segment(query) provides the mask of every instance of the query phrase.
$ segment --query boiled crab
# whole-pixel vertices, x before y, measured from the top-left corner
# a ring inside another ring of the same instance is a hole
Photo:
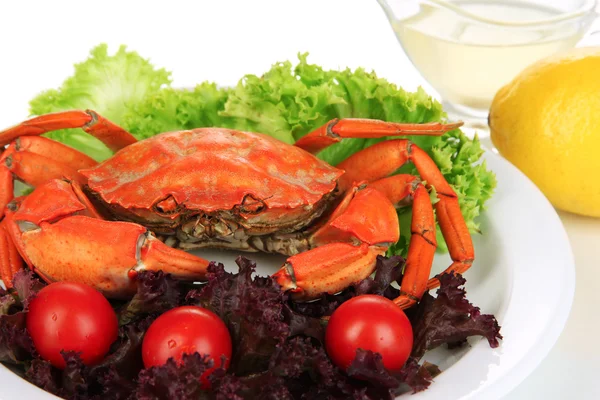
[[[335,167],[315,157],[318,152],[344,138],[376,138],[405,135],[440,135],[462,124],[404,124],[358,119],[333,120],[290,145],[263,134],[216,128],[206,128],[163,133],[141,141],[93,111],[72,111],[37,116],[0,133],[0,146],[7,146],[0,159],[0,275],[8,286],[14,273],[22,267],[22,259],[46,281],[69,280],[90,284],[109,297],[127,297],[135,291],[135,277],[140,270],[162,270],[182,279],[204,279],[209,262],[184,251],[206,246],[251,251],[275,252],[290,256],[274,277],[284,290],[290,290],[297,299],[312,299],[325,292],[335,293],[372,274],[378,256],[399,239],[399,226],[395,207],[413,203],[411,238],[400,296],[394,301],[404,309],[417,302],[426,290],[440,284],[429,276],[436,246],[434,214],[428,191],[419,178],[408,175],[392,175],[399,167],[411,160],[428,187],[434,186],[439,200],[435,204],[438,220],[453,262],[448,269],[463,273],[474,260],[472,241],[460,210],[457,196],[427,153],[406,139],[385,140],[356,153]],[[38,135],[54,130],[79,127],[102,141],[116,154],[100,164],[76,150]],[[13,199],[13,179],[21,180],[36,188],[30,195]]]

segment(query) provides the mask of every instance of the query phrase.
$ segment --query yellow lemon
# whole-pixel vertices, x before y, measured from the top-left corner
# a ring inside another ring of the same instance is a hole
[[[574,49],[539,61],[525,69],[511,82],[498,91],[490,107],[489,122],[492,142],[501,154],[531,179],[542,191],[554,206],[560,209],[588,216],[600,217],[600,46]]]

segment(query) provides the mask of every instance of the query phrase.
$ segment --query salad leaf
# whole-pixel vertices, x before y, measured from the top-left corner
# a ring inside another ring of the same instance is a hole
[[[197,85],[192,90],[182,89],[166,88],[148,95],[142,100],[131,105],[124,117],[121,125],[139,139],[150,137],[158,133],[179,130],[213,126],[228,127],[234,127],[235,121],[219,115],[228,97],[230,89],[226,88],[217,88],[216,83],[204,82]]]
[[[53,394],[58,395],[59,393],[55,371],[50,363],[44,360],[39,359],[35,359],[31,361],[30,367],[25,371],[25,377],[28,381],[44,390]]]
[[[400,285],[402,280],[405,261],[402,257],[398,256],[387,257],[377,256],[375,273],[373,278],[369,277],[358,283],[355,287],[357,295],[368,294],[374,294],[383,296],[389,299],[393,299],[399,296],[400,292],[398,288],[391,285],[395,282]]]
[[[165,365],[154,367],[141,371],[139,377],[137,387],[134,393],[133,398],[141,400],[163,400],[198,399],[205,397],[207,393],[202,387],[202,383],[199,378],[204,372],[213,366],[213,361],[206,356],[202,356],[197,353],[183,355],[181,362],[176,362],[172,357],[167,361]],[[223,367],[216,367],[221,370],[211,374],[211,379],[215,374],[225,374]]]
[[[434,297],[427,291],[416,308],[408,310],[407,314],[413,326],[414,342],[411,356],[418,358],[422,357],[426,351],[433,349],[443,344],[448,344],[452,346],[466,342],[467,337],[475,335],[482,336],[488,340],[490,347],[495,348],[499,346],[498,339],[502,339],[500,332],[500,327],[495,317],[488,314],[481,314],[480,309],[469,302],[466,298],[466,290],[462,286],[466,281],[462,275],[446,273],[438,276],[441,285],[437,291],[437,297]]]
[[[201,290],[193,290],[188,293],[187,299],[212,311],[216,314],[226,323],[232,336],[233,352],[231,363],[234,372],[241,375],[266,369],[270,357],[278,345],[282,344],[290,334],[290,320],[285,308],[286,295],[271,277],[252,277],[256,267],[255,263],[241,256],[235,260],[239,267],[239,273],[233,274],[225,271],[223,264],[211,263],[208,268],[208,283]]]
[[[34,278],[32,274],[22,270],[16,273],[13,282],[15,288],[8,291],[0,288],[0,362],[15,364],[22,364],[32,357],[37,357],[37,353],[32,340],[26,328],[26,323],[27,307],[29,302],[35,294],[43,285],[38,279]]]
[[[21,311],[13,314],[0,316],[0,362],[4,362],[14,364],[20,364],[29,358],[37,354],[32,340],[26,328],[26,312]]]
[[[424,366],[420,366],[414,357],[409,358],[401,370],[395,373],[392,373],[386,369],[383,364],[381,355],[368,350],[358,349],[354,360],[347,371],[349,376],[375,383],[377,387],[388,388],[388,390],[394,394],[398,394],[405,391],[404,387],[407,386],[415,393],[427,389],[431,383],[432,377],[429,372]],[[396,398],[393,395],[390,399]]]
[[[246,75],[230,94],[223,111],[219,115],[239,119],[234,128],[259,131],[273,136],[288,143],[292,143],[318,127],[335,118],[372,118],[395,122],[420,123],[444,121],[446,115],[440,103],[426,94],[422,88],[410,93],[371,72],[359,68],[355,70],[325,70],[320,66],[309,64],[306,53],[299,55],[299,62],[294,68],[290,62],[277,63],[261,77]],[[475,220],[484,209],[484,204],[491,196],[496,185],[495,175],[487,169],[485,162],[476,165],[483,153],[478,138],[469,139],[458,129],[441,136],[413,136],[409,139],[426,151],[434,160],[458,196],[464,218],[471,233],[479,232],[479,225]],[[380,139],[344,139],[319,153],[318,157],[335,166],[349,156],[389,137]],[[410,234],[411,207],[399,209],[401,239],[389,249],[388,255],[398,254],[406,256]],[[411,164],[398,168],[398,172],[419,175],[415,167]],[[448,250],[438,225],[437,240],[440,251]]]
[[[386,371],[381,360],[381,356],[369,351],[359,350],[355,359],[346,373],[332,364],[323,347],[312,339],[298,336],[287,340],[271,357],[268,370],[262,373],[233,379],[228,375],[228,381],[221,380],[216,388],[217,398],[223,389],[221,385],[227,382],[225,388],[228,396],[236,395],[242,398],[265,399],[347,399],[351,398],[368,400],[391,399],[408,387],[415,391],[424,390],[430,384],[431,378],[425,368],[420,366],[414,361],[409,362],[402,370],[393,375]]]
[[[61,372],[61,387],[60,396],[68,399],[87,397],[90,387],[87,377],[88,373],[88,368],[83,363],[78,353],[71,351],[67,352],[63,351],[62,354],[66,364],[65,368]]]
[[[143,367],[143,363],[141,355],[141,348],[144,335],[154,319],[150,317],[137,320],[136,322],[120,327],[117,341],[112,345],[109,353],[102,362],[92,367],[92,374],[97,374],[101,372],[105,374],[114,374],[126,379],[134,379],[138,373]]]
[[[141,356],[141,347],[143,335],[150,324],[150,320],[143,320],[120,328],[119,339],[113,346],[114,350],[99,364],[92,366],[85,366],[76,352],[63,352],[63,357],[66,362],[65,370],[59,370],[46,361],[38,358],[34,358],[25,372],[25,378],[34,384],[60,397],[70,399],[98,399],[102,398],[121,399],[130,399],[136,387],[135,380],[143,367]]]
[[[25,311],[28,309],[28,305],[35,296],[39,290],[41,290],[46,284],[41,281],[35,276],[33,272],[23,269],[22,269],[17,272],[13,278],[13,285],[16,298]]]
[[[88,59],[75,65],[73,75],[65,80],[59,89],[46,90],[30,101],[30,113],[36,115],[72,109],[92,109],[116,124],[120,124],[127,109],[130,105],[144,99],[146,95],[157,92],[162,86],[171,84],[170,73],[163,69],[157,69],[148,60],[143,58],[136,52],[127,51],[125,46],[121,46],[114,55],[108,55],[108,45],[102,44],[92,49]],[[107,158],[113,154],[105,145],[80,129],[67,131],[62,130],[45,134],[48,136],[82,151],[99,161]]]
[[[64,352],[67,368],[60,370],[40,359],[25,328],[28,301],[45,285],[31,272],[19,272],[14,281],[16,289],[10,292],[0,290],[0,303],[5,302],[4,314],[0,313],[0,361],[12,365],[32,383],[60,397],[81,400],[106,398],[117,399],[282,399],[315,398],[342,399],[353,398],[369,400],[392,399],[399,393],[425,391],[440,370],[426,362],[418,364],[425,352],[444,343],[453,346],[462,344],[470,335],[486,336],[491,347],[498,345],[500,327],[493,316],[481,314],[479,309],[466,300],[465,281],[461,275],[445,274],[438,277],[442,283],[435,298],[427,292],[417,307],[407,310],[415,337],[412,355],[400,371],[390,372],[384,368],[380,354],[359,349],[351,366],[344,371],[334,365],[323,347],[325,325],[319,317],[330,313],[346,300],[356,295],[369,293],[392,298],[398,294],[395,284],[401,283],[404,260],[401,256],[387,257],[379,256],[375,274],[340,294],[330,295],[316,307],[294,301],[269,277],[254,276],[256,264],[242,256],[237,259],[238,273],[227,273],[222,264],[210,263],[208,282],[199,287],[180,283],[161,271],[139,273],[138,294],[128,303],[112,303],[123,317],[118,337],[105,358],[95,366],[85,366],[75,352]],[[141,352],[144,334],[158,315],[183,304],[196,304],[209,308],[223,319],[230,329],[234,346],[233,356],[228,370],[218,367],[210,377],[212,390],[203,390],[199,379],[203,372],[215,364],[203,355],[196,353],[185,356],[181,363],[171,360],[161,367],[144,369]]]
[[[125,325],[137,319],[153,314],[158,315],[180,304],[184,296],[181,284],[169,275],[161,271],[140,271],[137,277],[137,291],[133,298],[119,311],[118,315],[120,325]]]

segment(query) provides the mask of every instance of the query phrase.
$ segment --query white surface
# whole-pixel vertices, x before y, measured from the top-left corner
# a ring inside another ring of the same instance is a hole
[[[0,2],[0,126],[7,126],[26,118],[27,101],[42,89],[58,86],[71,72],[73,63],[85,59],[89,50],[100,42],[107,42],[114,50],[120,43],[138,51],[157,65],[173,71],[174,85],[186,86],[205,79],[225,84],[235,83],[244,73],[262,73],[274,62],[289,59],[295,61],[297,52],[310,51],[309,60],[329,68],[364,67],[411,91],[420,85],[433,94],[403,54],[383,14],[375,1],[326,1],[307,0],[300,2],[272,1],[235,1],[201,2],[196,0],[163,2],[140,1],[68,2]],[[600,237],[600,221],[560,213],[561,218],[568,232],[576,259],[577,285],[573,309],[565,329],[554,348],[538,368],[515,390],[505,399],[562,399],[572,395],[582,399],[600,398],[600,384],[595,375],[600,359],[600,350],[592,344],[600,324],[596,286],[596,268],[600,268],[600,254],[597,248]],[[528,232],[533,236],[544,233],[543,227],[538,226]],[[540,278],[528,283],[533,287],[541,284]],[[12,397],[18,394],[18,386],[13,386]]]

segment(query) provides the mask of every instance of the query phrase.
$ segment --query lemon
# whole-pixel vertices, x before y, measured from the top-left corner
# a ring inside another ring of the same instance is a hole
[[[499,152],[532,180],[556,208],[587,216],[600,217],[600,47],[584,47],[570,50],[536,62],[525,69],[508,84],[498,91],[490,107],[489,124],[492,142]]]

